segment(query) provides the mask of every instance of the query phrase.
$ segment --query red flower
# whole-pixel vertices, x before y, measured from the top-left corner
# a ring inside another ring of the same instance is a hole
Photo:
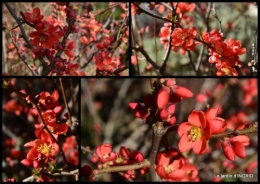
[[[82,168],[81,166],[81,170],[80,173],[81,171],[81,176],[84,176],[87,181],[88,181],[91,174],[92,174],[93,170],[90,166],[86,165],[85,164]]]
[[[39,97],[39,101],[46,109],[50,109],[52,110],[57,114],[61,112],[62,108],[62,107],[58,101],[59,95],[58,90],[55,90],[52,94],[51,96],[49,92],[41,92],[39,95],[40,99]]]
[[[146,107],[141,103],[131,102],[130,104],[129,102],[129,107],[133,110],[135,111],[135,116],[142,119],[146,119],[150,114],[150,113]]]
[[[131,153],[130,149],[127,148],[123,146],[121,146],[119,151],[119,155],[124,159],[129,159]]]
[[[41,18],[42,20],[44,16],[40,14],[40,10],[37,6],[36,8],[34,8],[32,13],[27,12],[25,13],[24,14],[25,17],[27,21],[31,23],[35,23],[41,20]]]
[[[247,136],[243,135],[239,135],[231,138],[227,138],[223,141],[221,143],[221,147],[222,145],[223,152],[226,157],[227,158],[232,161],[234,161],[236,157],[237,156],[243,159],[244,158],[246,157],[246,153],[245,146],[248,146],[250,144],[250,140]]]
[[[103,49],[108,47],[114,39],[114,35],[110,35],[109,37],[104,37],[101,42],[101,43],[96,44],[96,47],[100,49]]]
[[[218,65],[215,66],[218,68],[220,68],[218,70],[216,74],[218,75],[216,76],[238,76],[238,74],[235,68],[234,68],[227,63],[225,62],[221,62],[223,63],[218,63],[221,65],[218,67]]]
[[[75,42],[72,41],[68,43],[66,48],[65,48],[64,52],[68,57],[73,58],[74,58],[74,54],[73,50],[75,47]]]
[[[178,135],[182,138],[180,138],[178,146],[180,151],[182,152],[189,151],[192,147],[195,154],[203,154],[205,151],[207,147],[207,142],[211,135],[211,131],[209,125],[206,120],[206,118],[204,112],[195,110],[189,115],[188,120],[188,122],[181,123],[179,127],[178,128]]]
[[[182,169],[186,171],[186,177],[181,181],[193,181],[197,178],[198,174],[198,170],[197,167],[193,166],[195,165],[189,164],[187,164],[183,166]]]
[[[52,110],[48,110],[44,112],[43,111],[42,116],[44,120],[47,125],[51,124],[56,123],[56,113]]]
[[[21,113],[23,109],[23,107],[14,100],[12,100],[14,99],[10,100],[4,105],[3,109],[8,112],[12,112],[16,115],[19,116]]]
[[[169,102],[170,101],[171,103],[175,103],[178,102],[183,99],[185,98],[189,98],[193,96],[193,93],[188,89],[184,87],[176,85],[174,85],[170,86],[170,87],[173,92],[170,96]]]
[[[168,87],[163,87],[163,89],[162,87],[158,93],[157,98],[157,105],[159,109],[161,109],[165,107],[169,100],[169,96],[170,90]]]
[[[175,28],[171,36],[172,36],[172,45],[175,46],[181,47],[181,51],[180,51],[183,56],[186,52],[186,50],[195,50],[195,42],[193,40],[196,36],[198,31],[197,30],[195,27],[193,27],[189,30],[188,28]]]
[[[76,62],[76,64],[71,63],[66,67],[65,72],[65,74],[68,74],[70,76],[78,76],[78,73],[76,71],[78,70],[79,66]]]
[[[136,150],[132,152],[130,156],[130,159],[132,159],[136,162],[139,163],[143,161],[144,159],[144,155],[140,152]]]
[[[161,43],[164,44],[164,49],[167,50],[169,42],[170,33],[170,29],[171,23],[164,23],[164,27],[161,28],[159,35]],[[177,47],[173,45],[172,46],[171,50],[176,52],[178,51],[178,47]]]
[[[74,136],[70,136],[65,139],[65,143],[63,144],[62,148],[65,154],[65,155],[69,155],[67,157],[67,162],[71,163],[76,166],[78,165],[78,159],[79,161],[78,152],[77,146],[78,146],[76,139],[76,137]]]
[[[157,154],[156,160],[157,162],[156,171],[157,173],[160,177],[169,181],[180,181],[185,178],[186,174],[185,170],[182,169],[182,168],[185,164],[184,158],[179,156],[178,152],[174,149],[170,149],[166,152],[167,151],[163,151]]]
[[[95,152],[96,154],[99,158],[99,159],[102,163],[110,161],[114,161],[117,157],[118,156],[116,152],[112,152],[112,146],[110,144],[106,143],[101,146],[99,146],[97,147]]]
[[[86,36],[82,36],[80,39],[83,44],[88,44],[93,41],[93,38],[92,37],[89,39],[86,38]]]
[[[227,128],[227,123],[225,123],[225,120],[219,117],[216,117],[218,109],[219,108],[212,108],[208,109],[205,113],[206,119],[209,124],[212,134],[216,134],[224,132]]]
[[[177,14],[182,13],[183,14],[187,12],[192,12],[195,8],[196,4],[195,6],[195,3],[190,4],[183,2],[179,2],[178,5],[176,12]]]
[[[65,123],[60,123],[62,124],[53,123],[55,124],[47,125],[47,127],[50,131],[54,137],[56,139],[57,139],[59,134],[66,134],[68,130],[68,125]],[[41,125],[37,124],[35,126],[36,130],[35,128],[35,134],[38,139],[48,139],[52,140],[51,136],[49,134],[46,130],[43,130],[43,127]]]
[[[32,160],[34,160],[42,156],[46,157],[47,158],[55,156],[56,152],[57,154],[59,150],[59,146],[55,143],[53,143],[49,140],[45,140],[37,139],[33,142],[33,144],[30,143],[31,146],[33,146],[30,150],[27,155],[27,159]],[[26,147],[26,144],[25,145]]]

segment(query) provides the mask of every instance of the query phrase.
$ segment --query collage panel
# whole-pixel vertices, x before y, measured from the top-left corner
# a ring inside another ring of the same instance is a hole
[[[74,78],[2,78],[2,182],[77,182],[79,173],[79,125],[79,79]]]
[[[2,22],[2,75],[9,76],[129,76],[129,65],[130,61],[129,50],[129,19],[130,13],[129,2],[2,2],[2,13],[3,17]]]
[[[81,80],[81,151],[81,181],[112,182],[146,181],[191,182],[225,182],[229,181],[246,182],[258,180],[258,84],[258,78],[132,78],[123,78],[119,79],[107,78],[86,78]]]
[[[257,2],[131,2],[131,68],[130,75],[133,76],[222,76],[257,76],[258,62],[258,6]]]

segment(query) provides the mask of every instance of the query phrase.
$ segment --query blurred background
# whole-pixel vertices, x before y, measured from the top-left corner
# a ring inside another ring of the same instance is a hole
[[[97,146],[100,146],[104,143],[110,143],[114,151],[119,152],[120,146],[124,146],[132,150],[139,150],[147,157],[150,151],[152,134],[151,129],[151,124],[143,122],[134,116],[134,112],[127,106],[131,102],[137,102],[142,103],[146,94],[151,93],[150,79],[146,78],[138,79],[131,78],[127,79],[81,79],[81,162],[82,166],[86,164],[95,169],[96,165],[90,162],[91,157]],[[228,124],[228,128],[232,129],[237,126],[243,124],[248,123],[252,124],[258,121],[258,92],[257,79],[245,79],[209,78],[205,79],[201,78],[180,78],[176,79],[177,85],[185,87],[193,92],[193,98],[185,99],[176,104],[176,108],[175,115],[178,123],[185,122],[193,109],[206,111],[207,107],[219,107],[218,116],[224,118]],[[224,155],[218,139],[210,140],[210,153],[203,155],[195,155],[192,150],[186,155],[189,159],[190,163],[194,164],[199,169],[199,177],[201,181],[218,181],[214,178],[214,174],[229,174],[235,171],[242,174],[253,173],[254,178],[244,178],[234,180],[236,181],[256,181],[258,176],[257,162],[258,148],[258,138],[257,133],[248,135],[250,138],[250,146],[246,147],[247,155],[245,159],[236,158],[235,162],[229,161]],[[127,181],[118,173],[105,173],[97,176],[97,181]],[[172,132],[167,135],[170,146],[177,148],[179,137],[176,132]],[[137,176],[136,181],[149,181],[147,176]],[[222,179],[222,181],[230,181],[230,179]],[[164,150],[161,144],[159,150]]]
[[[2,89],[2,179],[15,177],[17,181],[21,181],[32,175],[33,167],[27,167],[20,163],[22,159],[25,159],[29,149],[24,147],[24,144],[28,142],[36,139],[34,125],[38,123],[37,117],[31,114],[32,105],[27,103],[26,101],[15,93],[8,89]],[[61,115],[61,117],[67,112],[58,78],[54,79],[48,78],[6,78],[18,91],[22,90],[28,92],[28,86],[34,95],[36,95],[44,91],[48,92],[52,94],[54,90],[58,90],[59,94],[59,98],[58,100],[61,104],[63,108]],[[58,140],[62,146],[70,147],[65,153],[66,158],[70,169],[73,170],[79,168],[78,159],[78,148],[76,140],[77,140],[79,139],[78,134],[78,125],[74,124],[68,131],[66,135],[59,135]],[[79,118],[79,95],[78,97],[79,84],[78,79],[63,78],[62,81],[67,100],[70,110],[72,116],[75,120]],[[60,176],[53,178],[49,181],[76,181],[70,176]],[[59,169],[64,166],[64,162],[60,153],[58,152],[56,165]],[[75,141],[73,137],[77,136]]]

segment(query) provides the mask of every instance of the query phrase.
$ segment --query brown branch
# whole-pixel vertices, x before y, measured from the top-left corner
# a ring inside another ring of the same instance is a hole
[[[159,70],[160,68],[161,67],[157,65],[150,57],[143,48],[144,47],[138,47],[140,46],[136,47],[132,46],[132,49],[136,50],[134,51],[139,51],[143,54],[146,59],[155,69]]]
[[[141,8],[141,7],[134,3],[132,3],[133,5],[137,7],[138,10],[137,11],[141,13],[144,13],[151,16],[151,17],[155,17],[155,18],[169,22],[177,25],[177,26],[182,28],[182,26],[178,23],[176,23],[171,20],[167,18],[158,16],[148,12],[145,10]]]
[[[29,95],[30,95],[32,99],[31,102],[33,105],[34,106],[35,106],[37,111],[40,116],[41,122],[42,120],[43,127],[48,133],[56,144],[58,144],[58,145],[60,149],[60,151],[62,155],[63,159],[65,163],[65,167],[63,168],[67,169],[68,168],[68,164],[64,153],[62,149],[62,147],[60,143],[55,138],[48,128],[43,118],[40,110],[38,104],[37,106],[37,102],[29,86],[28,85]]]
[[[28,93],[32,99],[30,100],[32,101],[30,101],[33,106],[34,107],[35,107],[37,111],[40,116],[40,118],[42,122],[43,127],[51,137],[56,144],[58,144],[60,151],[62,155],[63,159],[65,163],[65,168],[69,167],[68,166],[66,158],[61,145],[55,138],[48,128],[43,118],[40,110],[34,95],[33,94],[30,87],[28,83],[27,82],[28,90],[29,90]],[[21,97],[26,100],[27,95],[18,91],[14,86],[9,83],[8,88],[19,95]]]
[[[21,23],[20,19],[19,19],[12,8],[8,2],[3,2],[12,16],[15,20],[19,26],[20,29],[23,37],[27,45],[30,49],[33,49],[33,47],[30,42]],[[37,57],[40,61],[44,68],[47,66],[47,65],[43,58],[41,57]]]
[[[140,163],[133,164],[131,165],[115,166],[101,169],[97,169],[93,171],[93,174],[96,175],[105,173],[114,172],[118,172],[122,171],[133,170],[140,169],[144,167],[150,167],[151,165],[149,160],[147,159],[144,160]]]
[[[72,27],[76,20],[75,19],[70,17],[69,15],[69,11],[67,11],[66,18],[67,16],[68,28],[68,29],[64,36],[62,41],[61,44],[63,48],[62,50],[58,50],[55,56],[51,62],[51,63],[48,68],[44,71],[43,75],[47,75],[53,68],[55,63],[54,60],[55,58],[59,58],[64,51],[66,47],[66,41],[69,36],[72,32]],[[70,2],[67,2],[66,5],[66,7],[69,7]]]
[[[163,126],[163,122],[156,122],[153,126],[153,131],[152,146],[149,157],[150,164],[149,171],[149,176],[152,182],[153,182],[157,181],[156,176],[156,172],[154,168],[154,166],[158,150],[162,136],[167,132],[167,128],[164,128]]]
[[[18,54],[20,58],[27,67],[31,72],[33,75],[33,76],[37,76],[37,75],[33,69],[29,65],[25,59],[27,58],[23,55],[23,53],[19,48],[19,47],[16,42],[15,42],[11,33],[12,32],[9,32],[10,34],[11,39],[13,43],[14,44]]]
[[[212,11],[214,12],[213,16],[217,19],[219,26],[219,32],[222,33],[222,30],[221,21],[218,16],[215,8],[215,2],[213,2],[212,7]]]
[[[77,170],[76,168],[75,170],[68,172],[53,173],[47,172],[42,172],[42,173],[47,175],[50,176],[73,176],[79,172],[78,168]]]
[[[163,63],[160,69],[160,73],[161,75],[164,71],[165,73],[167,62],[169,58],[172,46],[171,43],[172,39],[171,34],[172,34],[175,27],[176,26],[172,23],[170,27],[170,33],[168,42],[168,46],[167,50],[163,59]],[[173,10],[172,11],[172,17],[174,17],[176,13],[172,3],[171,4]]]
[[[108,10],[112,9],[120,5],[121,4],[116,4],[106,9],[101,11],[101,12],[96,13],[94,16],[96,16],[104,13]]]
[[[198,71],[196,71],[195,65],[192,61],[190,51],[186,51],[188,52],[188,55],[190,60],[190,64],[195,73],[196,77],[198,75]]]
[[[63,97],[67,111],[68,111],[69,121],[68,126],[71,127],[72,125],[72,120],[70,110],[68,106],[68,104],[65,92],[62,81],[62,78],[59,78],[59,82],[60,82],[61,89],[63,96]]]
[[[125,67],[119,68],[112,73],[115,75],[121,74],[119,73],[129,68],[128,66],[123,66]]]
[[[254,124],[250,127],[245,129],[233,131],[226,132],[218,134],[213,135],[209,138],[220,138],[233,136],[242,135],[253,133],[257,133],[258,131],[258,126],[256,122],[255,124]]]
[[[239,167],[233,170],[229,173],[227,174],[232,174],[232,175],[240,173],[241,171],[245,172],[243,170],[247,168],[249,164],[253,162],[255,159],[257,162],[258,158],[258,152],[256,152],[251,156],[250,157],[250,158],[241,164],[240,163]]]
[[[92,154],[94,152],[90,150],[89,147],[87,147],[81,146],[81,150],[82,150],[88,153]]]

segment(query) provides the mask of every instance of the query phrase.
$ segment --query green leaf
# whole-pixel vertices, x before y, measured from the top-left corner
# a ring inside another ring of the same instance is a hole
[[[177,22],[177,16],[176,14],[173,18],[172,16],[172,20],[173,22]]]

